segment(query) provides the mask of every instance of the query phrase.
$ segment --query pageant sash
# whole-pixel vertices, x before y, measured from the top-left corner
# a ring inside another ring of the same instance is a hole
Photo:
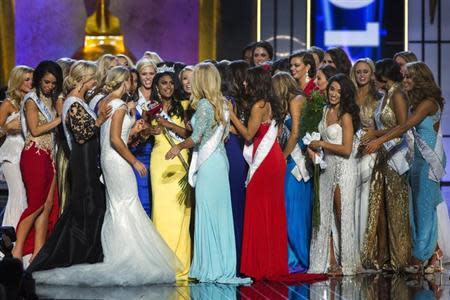
[[[269,129],[263,138],[256,151],[253,157],[253,143],[250,145],[245,145],[243,153],[244,158],[247,162],[249,164],[249,168],[245,184],[247,187],[249,183],[254,174],[266,157],[270,151],[277,138],[278,128],[275,121],[273,119]]]
[[[64,132],[69,147],[72,151],[72,145],[73,139],[72,135],[68,129],[66,124],[66,120],[67,114],[71,106],[75,103],[79,103],[95,121],[97,117],[95,113],[89,106],[86,102],[79,98],[71,96],[67,98],[64,102],[62,112],[62,120]]]
[[[297,142],[296,142],[295,146],[293,150],[290,154],[296,165],[292,168],[291,173],[296,179],[296,180],[300,182],[303,178],[304,182],[307,182],[310,178],[310,176],[308,171],[306,167],[306,160],[304,155]],[[288,139],[291,133],[290,129],[285,125],[284,124],[283,130],[286,134]],[[289,114],[286,118],[287,121],[290,117]]]
[[[409,150],[408,144],[405,138],[406,133],[400,138],[393,139],[384,143],[383,146],[386,151],[390,153],[390,157],[388,161],[388,165],[393,169],[400,175],[402,175],[408,171],[410,167],[410,163],[409,163],[407,158]],[[383,101],[381,101],[375,112],[374,118],[378,129],[384,130],[386,128],[381,121],[381,117]],[[389,105],[388,101],[385,105]]]
[[[167,129],[167,131],[172,138],[179,142],[183,142],[184,140],[184,138],[183,138],[171,130],[169,129]],[[162,110],[159,114],[161,117],[173,124],[177,125],[166,112]]]
[[[96,110],[97,105],[100,101],[101,100],[107,95],[101,94],[101,93],[94,96],[89,103],[89,107],[91,110],[91,111],[95,112]]]
[[[138,93],[139,97],[136,104],[136,109],[142,117],[143,113],[143,108],[146,104],[148,102],[145,98],[140,90],[138,90]]]
[[[441,179],[445,174],[446,158],[443,146],[442,139],[441,127],[440,126],[437,135],[436,143],[434,149],[433,149],[424,141],[415,128],[413,128],[413,133],[417,147],[421,154],[425,160],[429,165],[429,171],[428,175],[429,179],[439,183]]]
[[[215,151],[219,145],[223,138],[225,130],[225,126],[221,123],[216,129],[214,133],[206,143],[202,147],[198,149],[193,152],[189,169],[188,179],[189,183],[194,188],[196,184],[197,173],[201,166]],[[224,116],[227,123],[229,122],[229,114],[228,107],[224,104]]]
[[[27,136],[28,131],[25,114],[25,105],[27,101],[31,99],[36,105],[41,113],[42,113],[47,120],[47,122],[51,122],[54,118],[54,114],[50,111],[44,103],[37,95],[34,91],[32,91],[25,95],[21,107],[21,120],[22,130],[25,137]]]

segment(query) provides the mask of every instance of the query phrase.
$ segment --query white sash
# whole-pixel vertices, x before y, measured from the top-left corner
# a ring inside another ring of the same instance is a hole
[[[183,142],[184,140],[185,139],[178,135],[176,133],[169,129],[167,129],[167,131],[172,138],[179,142]],[[161,111],[159,114],[161,117],[173,124],[177,125],[165,111]]]
[[[277,138],[278,128],[275,121],[273,119],[269,129],[263,138],[256,151],[253,157],[253,144],[244,146],[243,156],[249,165],[248,175],[245,183],[247,187],[249,183],[254,174],[266,157],[270,151]]]
[[[405,134],[400,138],[395,139],[385,142],[383,145],[386,151],[388,151],[391,155],[388,161],[388,165],[393,169],[400,175],[402,175],[407,172],[410,168],[410,164],[407,159],[408,154],[409,150],[407,141],[406,141]],[[384,130],[386,128],[381,121],[381,109],[384,101],[380,101],[380,103],[375,112],[374,116],[376,124],[378,129]],[[389,106],[389,103],[384,104]]]
[[[442,139],[441,127],[440,126],[437,134],[435,147],[433,149],[424,141],[415,128],[413,128],[413,132],[416,144],[418,149],[425,160],[429,165],[429,172],[428,176],[431,181],[440,182],[441,178],[445,175],[446,158],[443,146]]]
[[[95,95],[91,100],[89,103],[89,107],[91,110],[91,111],[95,112],[95,109],[97,105],[97,103],[105,97],[107,96],[105,95],[100,93],[100,94]]]
[[[224,134],[225,128],[222,123],[216,129],[214,133],[206,143],[202,147],[198,149],[193,152],[189,169],[189,173],[188,178],[189,184],[194,188],[196,184],[197,173],[200,167],[215,151],[222,140]],[[228,107],[224,104],[224,115],[226,122],[229,122],[229,114]]]
[[[306,167],[306,161],[305,156],[304,156],[302,151],[297,142],[296,142],[295,146],[293,150],[290,154],[296,165],[292,168],[291,173],[296,179],[299,183],[302,179],[306,182],[310,179],[310,176],[308,171]],[[289,129],[285,124],[283,129],[287,132],[288,139],[291,133]],[[286,118],[287,121],[290,117],[289,114]]]
[[[72,135],[68,129],[66,124],[66,120],[67,114],[71,106],[75,103],[79,103],[95,121],[97,117],[94,111],[92,111],[88,104],[81,99],[77,98],[78,97],[71,96],[66,99],[63,104],[62,115],[62,120],[64,132],[69,147],[72,151],[72,142],[73,140]]]
[[[21,105],[21,111],[20,109],[22,130],[25,137],[27,136],[28,130],[26,121],[25,110],[25,106],[26,102],[30,99],[35,103],[39,110],[44,116],[47,120],[47,122],[51,122],[54,118],[54,114],[50,111],[44,103],[37,95],[33,90],[32,92],[30,92],[24,96],[24,100]],[[52,135],[53,137],[53,132]]]
[[[143,110],[143,106],[145,106],[147,102],[147,101],[140,90],[138,90],[138,93],[139,97],[136,104],[136,109],[142,117]]]

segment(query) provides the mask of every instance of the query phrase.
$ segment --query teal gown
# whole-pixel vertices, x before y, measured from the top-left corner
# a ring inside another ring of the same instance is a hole
[[[197,172],[197,177],[195,189],[195,197],[196,201],[195,212],[194,254],[189,277],[195,278],[201,282],[209,282],[239,284],[251,283],[250,279],[236,277],[236,254],[232,207],[228,174],[229,170],[229,165],[223,141],[219,145],[206,161],[202,163]],[[196,150],[202,147],[213,135],[216,129],[213,107],[207,99],[201,99],[192,120],[193,133],[190,138],[194,141]]]
[[[410,172],[410,181],[412,200],[410,207],[412,234],[412,252],[413,256],[422,261],[430,259],[436,248],[438,236],[437,216],[436,207],[443,201],[440,189],[440,183],[429,179],[429,165],[422,155],[416,143],[415,142],[414,157]],[[432,116],[428,116],[421,121],[415,128],[416,132],[427,145],[434,150],[437,140],[437,134],[433,127],[434,123],[439,122],[439,112]],[[444,166],[445,164],[445,154],[444,156]]]

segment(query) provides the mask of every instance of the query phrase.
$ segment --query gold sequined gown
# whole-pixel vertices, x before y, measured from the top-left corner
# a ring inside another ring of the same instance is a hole
[[[392,166],[392,160],[393,154],[397,152],[400,147],[395,147],[388,151],[382,146],[377,154],[372,176],[369,197],[369,205],[368,220],[363,250],[361,254],[362,260],[364,267],[377,269],[384,268],[391,268],[396,271],[400,271],[404,267],[408,265],[411,249],[411,238],[409,216],[409,208],[408,185],[406,174],[400,175]],[[380,121],[386,129],[392,128],[398,125],[396,117],[390,103],[393,95],[397,92],[399,92],[400,86],[395,84],[388,92],[381,103],[375,114],[375,118],[378,119],[377,128]]]
[[[376,153],[368,154],[364,154],[359,150],[357,158],[358,171],[357,186],[355,208],[355,224],[360,251],[362,250],[364,243],[364,237],[367,226],[368,212],[368,203],[372,172],[375,163]],[[369,101],[368,103],[360,106],[360,110],[361,128],[375,128],[374,119],[374,113],[379,101]]]

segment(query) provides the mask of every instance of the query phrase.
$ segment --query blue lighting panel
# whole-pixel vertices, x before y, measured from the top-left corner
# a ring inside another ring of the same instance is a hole
[[[404,47],[403,43],[404,39],[404,1],[367,0],[318,0],[312,1],[312,38],[313,36],[312,44],[326,49],[332,47],[343,47],[353,60],[363,57],[368,57],[376,60],[385,57],[391,57],[395,52],[402,51]]]

